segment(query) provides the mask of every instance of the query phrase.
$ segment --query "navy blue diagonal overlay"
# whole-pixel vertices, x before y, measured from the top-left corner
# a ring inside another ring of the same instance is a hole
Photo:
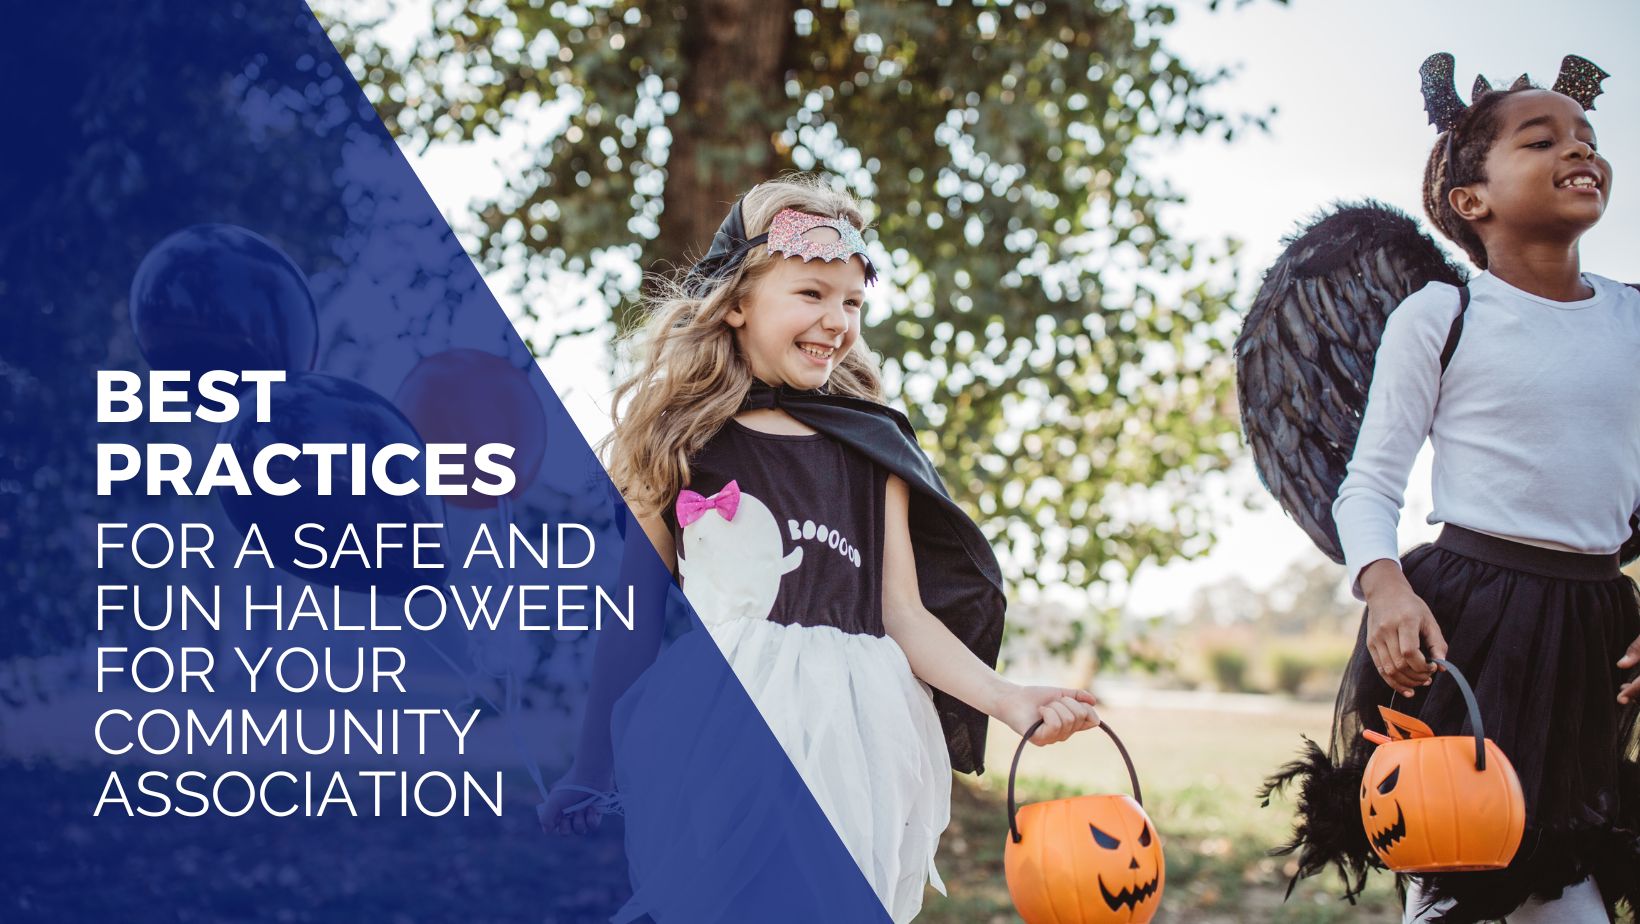
[[[574,755],[597,639],[611,631],[660,640],[679,722],[667,732],[620,738],[623,756],[676,770],[676,799],[647,811],[755,834],[753,854],[689,853],[705,892],[686,896],[669,920],[873,921],[887,916],[763,721],[647,546],[589,448],[308,9],[290,2],[9,3],[0,37],[0,82],[8,91],[0,169],[0,766],[9,835],[0,840],[0,919],[8,921],[604,922],[631,896],[621,818],[582,838],[541,833],[533,806]],[[479,444],[507,445],[511,455],[484,457]],[[471,554],[487,532],[495,554]]]

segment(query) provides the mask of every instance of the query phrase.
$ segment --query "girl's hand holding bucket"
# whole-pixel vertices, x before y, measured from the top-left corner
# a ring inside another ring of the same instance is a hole
[[[1101,721],[1096,710],[1097,698],[1089,691],[1046,686],[1024,686],[1010,683],[997,698],[989,714],[1006,724],[1018,734],[1026,735],[1028,729],[1041,725],[1028,740],[1040,746],[1060,742],[1079,732],[1098,727]]]

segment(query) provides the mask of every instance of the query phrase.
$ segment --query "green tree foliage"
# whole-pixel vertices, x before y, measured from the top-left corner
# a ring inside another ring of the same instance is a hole
[[[632,323],[639,293],[633,266],[663,270],[703,251],[730,201],[755,181],[792,170],[823,170],[874,205],[873,226],[890,286],[869,295],[867,336],[956,496],[979,516],[1017,582],[1085,584],[1129,575],[1142,564],[1202,550],[1211,538],[1199,476],[1223,468],[1236,443],[1225,332],[1233,274],[1211,269],[1226,251],[1175,238],[1163,218],[1176,195],[1142,168],[1143,151],[1177,138],[1213,132],[1228,136],[1245,123],[1208,108],[1202,91],[1225,75],[1198,73],[1164,43],[1175,11],[1166,3],[1089,0],[1017,2],[750,0],[555,2],[551,0],[432,0],[432,14],[408,52],[338,3],[321,14],[385,121],[411,147],[501,133],[524,119],[562,113],[563,125],[481,210],[476,256],[489,267],[511,266],[527,284],[567,270],[598,285],[618,327]]]

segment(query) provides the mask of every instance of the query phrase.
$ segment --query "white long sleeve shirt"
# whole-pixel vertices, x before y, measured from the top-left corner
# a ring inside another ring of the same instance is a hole
[[[1443,376],[1439,358],[1460,305],[1458,290],[1435,282],[1408,297],[1389,317],[1380,346],[1359,439],[1333,509],[1354,593],[1360,598],[1359,572],[1377,559],[1398,559],[1397,528],[1409,471],[1426,435],[1434,446],[1431,523],[1450,523],[1493,535],[1584,553],[1610,554],[1630,535],[1629,518],[1640,506],[1640,292],[1596,275],[1582,277],[1596,294],[1584,301],[1558,302],[1524,292],[1484,272],[1470,282],[1471,300],[1457,348]]]

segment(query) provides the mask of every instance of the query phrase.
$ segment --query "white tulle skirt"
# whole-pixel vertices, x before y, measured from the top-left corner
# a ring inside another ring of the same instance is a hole
[[[914,677],[902,650],[891,638],[846,633],[833,627],[786,626],[760,619],[734,618],[680,638],[638,680],[616,706],[613,725],[617,782],[626,810],[628,859],[635,888],[634,899],[614,920],[627,922],[646,912],[658,922],[720,920],[724,909],[715,903],[746,885],[726,879],[750,875],[756,863],[733,863],[730,858],[759,856],[763,840],[779,829],[777,797],[760,798],[756,781],[734,772],[737,749],[749,746],[743,729],[716,726],[712,717],[736,712],[710,708],[711,696],[739,695],[734,690],[678,692],[702,674],[687,661],[702,654],[693,647],[713,639],[894,922],[910,921],[920,912],[926,883],[945,893],[933,861],[939,838],[950,820],[951,766],[929,689]],[[685,775],[656,763],[645,749],[659,735],[681,735],[690,742],[682,759],[699,762]],[[678,779],[720,779],[731,791],[708,793],[675,791]],[[713,806],[710,818],[693,818],[689,805]],[[726,818],[721,805],[737,807]]]

